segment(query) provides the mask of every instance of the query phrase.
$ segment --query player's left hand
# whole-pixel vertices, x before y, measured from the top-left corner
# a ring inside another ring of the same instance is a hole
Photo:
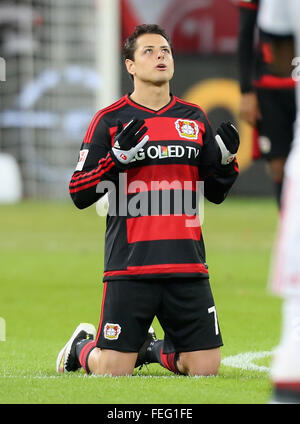
[[[238,150],[240,142],[239,135],[237,130],[232,123],[228,122],[223,122],[217,130],[217,134],[215,137],[217,143],[220,149],[221,153],[221,164],[224,165],[231,163],[234,159]]]

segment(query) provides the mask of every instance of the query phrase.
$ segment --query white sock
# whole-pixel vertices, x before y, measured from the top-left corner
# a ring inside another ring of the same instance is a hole
[[[280,343],[275,352],[271,369],[271,377],[274,382],[282,381],[287,382],[300,382],[300,297],[295,297],[291,298],[286,298],[283,303],[282,314],[282,330]]]

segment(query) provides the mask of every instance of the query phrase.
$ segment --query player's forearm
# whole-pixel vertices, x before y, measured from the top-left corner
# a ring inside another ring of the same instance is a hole
[[[91,170],[74,172],[69,185],[69,192],[74,203],[79,209],[83,209],[95,203],[100,197],[104,195],[104,192],[100,192],[97,188],[98,184],[104,181],[114,181],[119,173],[120,170],[112,159],[111,154],[109,152],[106,157],[99,160],[97,167]]]
[[[227,165],[221,165],[216,169],[214,173],[204,179],[204,195],[210,202],[218,204],[222,203],[225,199],[228,193],[235,182],[238,176],[239,172],[238,165],[236,160]]]
[[[240,88],[242,93],[250,92],[253,91],[253,70],[255,53],[254,50],[254,35],[256,23],[257,12],[253,10],[245,9],[241,8],[240,13],[240,21],[238,41],[238,64],[239,72]]]

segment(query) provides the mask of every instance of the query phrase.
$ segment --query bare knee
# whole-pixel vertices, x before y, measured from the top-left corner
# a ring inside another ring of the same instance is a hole
[[[133,374],[135,362],[137,357],[137,353],[130,353],[120,352],[112,350],[103,350],[96,348],[90,354],[88,365],[91,373],[98,375],[121,376],[131,375]]]
[[[217,349],[213,349],[191,352],[186,352],[180,353],[179,359],[177,363],[177,367],[180,372],[186,375],[193,376],[207,376],[218,375],[221,359],[220,348],[215,348]]]

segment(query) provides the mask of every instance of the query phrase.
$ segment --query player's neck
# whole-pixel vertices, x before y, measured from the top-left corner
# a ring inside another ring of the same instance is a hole
[[[159,110],[170,102],[170,90],[169,83],[160,86],[142,84],[136,84],[133,93],[129,96],[133,101],[143,106],[153,110]]]

